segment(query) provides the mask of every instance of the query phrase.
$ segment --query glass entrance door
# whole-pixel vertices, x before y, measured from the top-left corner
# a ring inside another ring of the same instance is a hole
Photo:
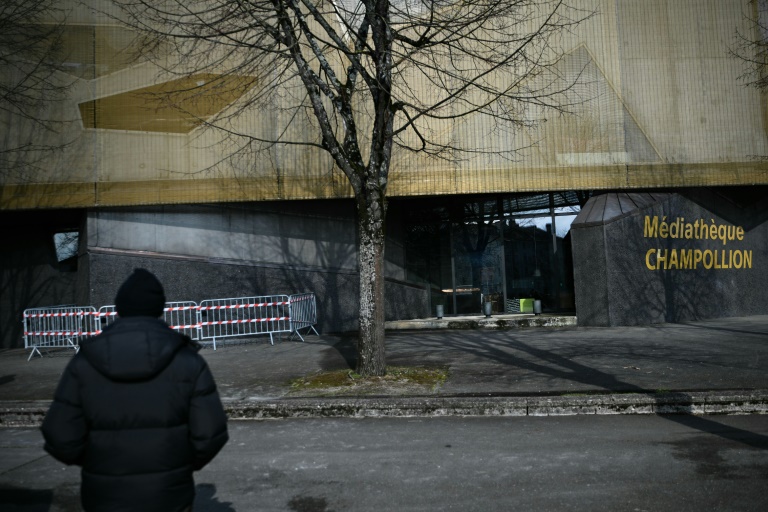
[[[431,312],[437,304],[443,306],[445,315],[479,315],[483,313],[482,302],[491,301],[493,313],[514,312],[524,298],[526,305],[540,299],[543,311],[574,311],[572,266],[568,233],[570,223],[589,194],[577,192],[550,193],[539,194],[507,194],[495,196],[465,196],[404,201],[403,213],[406,219],[406,262],[408,280],[422,284],[428,289]]]
[[[455,314],[480,314],[483,310],[482,302],[493,302],[492,311],[497,312],[503,311],[504,296],[503,249],[502,236],[499,223],[474,222],[474,223],[453,224],[452,233],[453,274],[454,290],[453,301]]]

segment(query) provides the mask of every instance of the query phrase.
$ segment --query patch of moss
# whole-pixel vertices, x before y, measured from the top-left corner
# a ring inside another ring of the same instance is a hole
[[[467,320],[465,321],[452,321],[448,322],[448,329],[480,329],[480,323],[474,320]]]
[[[402,394],[418,392],[433,392],[443,384],[448,377],[448,367],[397,367],[387,367],[387,375],[380,377],[363,377],[351,370],[341,370],[326,372],[321,372],[295,379],[290,382],[291,394],[308,395],[312,394],[321,396],[336,395],[375,394],[379,393],[390,394]]]

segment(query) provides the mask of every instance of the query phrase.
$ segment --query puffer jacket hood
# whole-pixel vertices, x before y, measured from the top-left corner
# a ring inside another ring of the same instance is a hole
[[[113,324],[104,329],[101,335],[82,341],[80,352],[95,369],[110,379],[116,381],[139,381],[151,379],[168,366],[178,350],[191,343],[189,338],[172,330],[164,321],[150,317],[129,317],[119,319]]]

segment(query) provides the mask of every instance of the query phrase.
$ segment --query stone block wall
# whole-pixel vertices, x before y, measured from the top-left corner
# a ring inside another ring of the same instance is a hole
[[[764,195],[731,190],[721,194],[711,190],[693,190],[652,196],[657,198],[631,201],[631,194],[611,194],[589,200],[601,206],[587,204],[572,226],[576,307],[579,324],[587,326],[638,325],[768,313],[768,205]]]

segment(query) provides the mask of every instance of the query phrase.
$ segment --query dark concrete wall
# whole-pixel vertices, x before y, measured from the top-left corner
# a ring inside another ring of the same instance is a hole
[[[143,267],[155,273],[164,284],[168,301],[200,301],[208,299],[314,292],[317,299],[319,330],[331,332],[354,330],[357,326],[359,288],[356,257],[354,211],[351,201],[306,201],[223,206],[212,205],[101,210],[89,214],[88,231],[89,300],[96,307],[113,304],[116,291],[124,278],[136,267]],[[386,259],[386,317],[391,320],[427,316],[427,292],[423,287],[403,281],[405,260],[399,217],[396,211],[388,215]]]
[[[26,308],[79,303],[83,297],[78,293],[82,291],[81,280],[82,274],[77,271],[82,267],[82,258],[78,261],[71,260],[61,264],[57,261],[53,238],[55,232],[75,229],[81,223],[83,212],[75,211],[38,211],[34,212],[5,212],[0,215],[0,223],[3,227],[3,242],[0,246],[0,348],[15,348],[24,346],[23,331],[23,313]]]
[[[682,194],[671,194],[663,201],[602,224],[587,226],[572,225],[577,316],[580,324],[597,326],[638,325],[768,313],[768,225],[765,205],[760,202],[738,208],[732,204],[722,208],[727,199],[711,196],[705,205],[699,204]],[[743,240],[727,240],[725,244],[720,240],[661,237],[643,237],[646,217],[673,222],[681,217],[685,223],[704,222],[744,230]],[[695,268],[684,268],[680,260],[676,266],[669,261],[665,270],[662,262],[656,270],[656,253],[650,255],[651,271],[646,260],[647,252],[652,249],[666,250],[669,259],[673,250],[677,251],[678,261],[682,250],[716,251],[721,268],[706,268],[700,261]],[[752,251],[752,268],[735,268],[730,251]],[[726,263],[720,262],[724,254]]]
[[[316,297],[318,317],[318,330],[322,332],[338,332],[355,330],[357,326],[358,304],[358,277],[356,272],[313,270],[302,268],[276,267],[240,264],[224,264],[201,260],[180,259],[155,255],[100,253],[96,251],[90,254],[91,302],[95,307],[114,304],[114,297],[122,281],[137,267],[145,268],[156,274],[163,284],[168,301],[193,301],[197,303],[207,299],[313,292]],[[428,314],[426,306],[426,293],[424,288],[389,279],[386,283],[386,315],[388,319],[422,317]]]
[[[584,229],[577,232],[579,236],[575,236],[576,230],[571,230],[573,258],[578,255],[579,260],[578,266],[574,258],[574,279],[575,303],[579,321],[584,325],[610,325],[607,274],[607,267],[605,245],[605,229]]]
[[[70,304],[99,307],[113,304],[117,289],[134,268],[143,267],[157,274],[163,283],[168,301],[188,301],[249,296],[314,292],[317,300],[318,328],[322,333],[356,330],[358,311],[358,279],[355,242],[354,209],[351,201],[295,201],[229,205],[199,205],[112,209],[86,211],[52,211],[4,213],[1,217],[6,237],[0,253],[0,348],[23,347],[23,311],[28,308]],[[428,316],[427,293],[422,286],[404,282],[405,254],[398,211],[393,211],[388,218],[385,304],[387,320]],[[80,228],[81,249],[76,263],[58,264],[52,239],[55,232]]]

